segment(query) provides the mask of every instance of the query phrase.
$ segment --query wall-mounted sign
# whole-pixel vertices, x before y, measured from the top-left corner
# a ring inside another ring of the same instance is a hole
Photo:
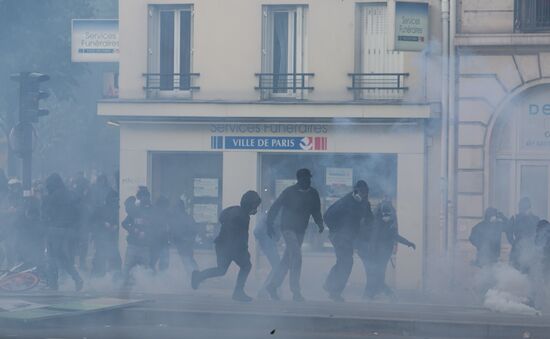
[[[222,134],[228,133],[231,134],[256,134],[260,133],[271,134],[324,134],[328,133],[328,125],[306,124],[265,124],[229,123],[227,124],[214,124],[210,125],[210,129],[211,133]]]
[[[193,204],[193,217],[197,223],[209,223],[214,224],[218,222],[218,205],[214,204]]]
[[[334,168],[330,167],[326,169],[326,185],[330,186],[335,185],[341,186],[352,187],[353,185],[353,168]]]
[[[518,119],[520,127],[520,149],[524,151],[532,151],[547,152],[550,148],[550,104],[544,102],[544,98],[538,99],[536,102],[530,102],[521,106],[522,107],[521,118]]]
[[[72,19],[72,26],[71,49],[71,58],[73,62],[119,62],[119,43],[118,20],[88,19]]]
[[[214,178],[194,178],[194,197],[218,197],[218,179]]]
[[[426,47],[428,38],[428,20],[429,8],[428,3],[400,2],[396,2],[395,21],[395,50],[400,51],[421,51]]]
[[[327,146],[328,142],[327,137],[301,136],[290,136],[286,137],[278,136],[211,136],[211,148],[214,149],[241,150],[287,150],[316,151],[327,150]]]

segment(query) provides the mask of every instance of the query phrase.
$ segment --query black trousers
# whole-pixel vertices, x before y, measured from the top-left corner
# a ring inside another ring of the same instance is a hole
[[[336,263],[331,269],[325,283],[325,286],[329,293],[335,295],[340,295],[344,289],[347,283],[353,267],[353,255],[354,249],[353,242],[354,240],[352,236],[335,232],[330,234],[329,237],[334,249],[336,257]]]
[[[79,274],[74,265],[74,261],[72,255],[72,251],[71,247],[73,238],[67,229],[50,229],[48,232],[47,242],[48,260],[48,285],[53,288],[58,288],[58,273],[60,268],[66,271],[76,283],[83,281]]]
[[[276,268],[273,273],[272,279],[268,285],[271,287],[277,288],[281,286],[288,272],[289,274],[289,282],[290,288],[293,294],[301,294],[300,282],[300,278],[302,266],[302,253],[301,249],[304,239],[304,233],[297,233],[291,230],[283,230],[282,235],[285,242],[285,250],[280,263]]]
[[[197,277],[200,283],[201,282],[207,279],[225,275],[231,263],[234,262],[240,267],[235,287],[235,291],[242,291],[244,287],[252,266],[250,259],[250,255],[247,248],[237,249],[229,249],[216,245],[217,267],[210,268],[197,273]]]

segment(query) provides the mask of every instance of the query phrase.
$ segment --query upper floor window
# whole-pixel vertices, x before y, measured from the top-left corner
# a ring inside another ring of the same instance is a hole
[[[403,83],[405,75],[404,70],[404,54],[391,48],[390,32],[387,11],[386,3],[368,3],[357,6],[359,22],[357,26],[358,32],[358,50],[355,73],[351,74],[352,78],[352,88],[356,93],[356,97],[363,99],[402,99],[405,88]]]
[[[150,6],[149,11],[150,20],[149,27],[149,62],[146,83],[146,88],[155,90],[166,91],[189,91],[196,88],[192,83],[193,77],[197,74],[191,73],[192,65],[192,20],[193,16],[192,5],[171,6]]]
[[[550,0],[515,0],[515,13],[514,15],[515,21],[514,25],[517,32],[535,32],[550,31]]]
[[[305,23],[307,6],[283,6],[271,5],[263,7],[262,67],[262,73],[258,74],[259,78],[259,87],[262,91],[262,97],[302,97],[304,90],[312,88],[306,83],[311,74],[305,73],[305,44],[306,36]]]

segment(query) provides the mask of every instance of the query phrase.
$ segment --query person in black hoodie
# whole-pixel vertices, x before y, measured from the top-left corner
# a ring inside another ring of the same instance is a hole
[[[49,273],[48,284],[51,289],[58,289],[58,267],[63,268],[71,277],[74,280],[77,292],[83,288],[83,281],[75,267],[71,251],[71,242],[74,238],[74,234],[78,231],[77,227],[78,219],[77,199],[70,194],[60,176],[56,172],[47,178],[46,185],[47,195],[43,198],[42,213],[43,222],[47,229],[47,245]]]
[[[193,271],[192,275],[191,284],[193,289],[197,289],[201,282],[209,278],[225,275],[231,262],[235,262],[240,268],[237,279],[235,289],[233,293],[233,299],[238,301],[249,302],[253,299],[247,295],[244,290],[245,283],[251,269],[250,254],[248,250],[249,227],[250,215],[257,214],[257,210],[262,200],[256,191],[248,191],[243,195],[239,206],[228,207],[222,211],[219,218],[221,226],[220,232],[218,236],[215,240],[215,245],[217,260],[217,267],[212,268],[201,271]]]
[[[498,262],[501,250],[501,238],[506,226],[506,221],[504,218],[495,208],[490,207],[486,209],[483,221],[482,221],[473,227],[469,238],[470,242],[476,247],[477,251],[475,265],[481,267],[492,265]]]
[[[416,249],[416,245],[398,234],[396,211],[389,200],[381,202],[376,211],[371,234],[367,250],[367,261],[365,267],[367,271],[367,281],[364,298],[371,299],[380,293],[393,294],[392,290],[385,284],[385,277],[387,265],[397,243],[403,244],[411,248]]]
[[[151,204],[149,190],[144,186],[140,186],[135,197],[130,197],[125,201],[125,205],[127,216],[122,223],[123,228],[128,232],[127,239],[127,246],[123,271],[124,285],[127,286],[131,284],[131,271],[134,267],[139,266],[151,268],[151,261],[150,257],[151,245],[151,240],[153,232],[154,222],[154,212]]]
[[[324,216],[324,220],[330,230],[329,237],[334,249],[336,257],[336,263],[331,269],[323,287],[329,294],[329,298],[335,301],[343,302],[344,300],[341,294],[346,285],[353,266],[353,260],[354,242],[358,235],[361,225],[370,222],[373,216],[370,204],[368,200],[369,189],[367,184],[364,180],[359,180],[354,187],[354,190],[337,201],[328,208]]]
[[[532,244],[533,244],[536,231],[536,226],[540,219],[539,217],[533,214],[531,202],[528,197],[524,197],[519,202],[519,213],[511,218],[506,231],[507,239],[512,246],[509,257],[510,265],[524,273],[528,273],[532,255]]]
[[[273,300],[278,300],[277,288],[280,287],[286,276],[287,272],[290,272],[289,282],[291,290],[293,294],[293,300],[299,302],[304,301],[300,287],[300,278],[302,263],[302,256],[301,249],[307,227],[311,216],[319,228],[319,232],[322,233],[324,229],[319,193],[315,188],[311,187],[311,172],[304,168],[297,171],[297,183],[285,189],[276,200],[271,207],[268,213],[267,220],[267,229],[270,236],[274,235],[273,225],[276,218],[281,211],[281,232],[286,245],[284,254],[279,265],[276,269],[270,282],[265,288]]]
[[[103,205],[97,209],[92,217],[93,225],[92,231],[95,250],[94,257],[92,261],[92,275],[98,277],[102,277],[109,271],[115,273],[120,273],[121,267],[121,259],[118,247],[119,219],[118,215],[119,211],[118,194],[114,191],[110,191],[107,196]]]
[[[181,259],[185,269],[188,274],[192,274],[193,271],[198,270],[198,266],[194,258],[194,252],[195,238],[198,232],[198,225],[192,216],[187,212],[183,197],[180,197],[176,202],[170,214],[169,230],[170,232],[170,241],[176,248]]]

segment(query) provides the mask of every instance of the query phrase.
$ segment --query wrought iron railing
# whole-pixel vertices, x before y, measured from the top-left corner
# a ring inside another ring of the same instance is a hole
[[[550,0],[515,0],[514,23],[514,28],[516,32],[550,32]]]
[[[201,73],[171,74],[151,73],[142,74],[145,78],[145,83],[144,90],[152,90],[171,91],[175,90],[188,91],[199,90],[201,87],[194,85],[194,80],[201,75],[199,74]]]
[[[267,90],[274,94],[280,93],[278,94],[300,93],[306,91],[310,91],[315,88],[309,84],[310,78],[314,76],[314,73],[257,73],[254,75],[258,77],[258,86],[255,87],[256,90]]]
[[[405,91],[409,88],[404,86],[404,78],[410,74],[408,73],[351,73],[347,74],[351,77],[352,86],[347,89],[354,90],[394,90]]]

